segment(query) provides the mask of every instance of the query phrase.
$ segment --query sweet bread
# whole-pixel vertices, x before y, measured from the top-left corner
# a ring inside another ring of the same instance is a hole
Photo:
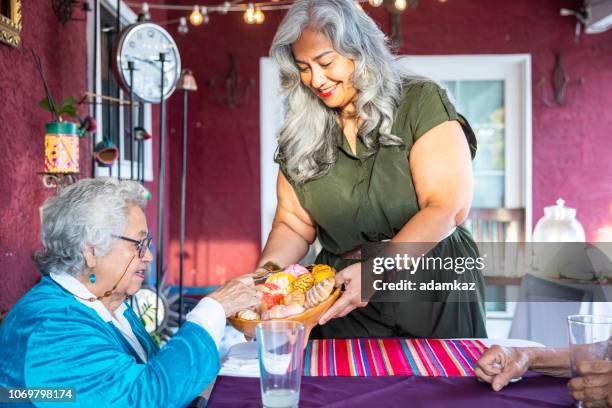
[[[304,305],[307,308],[311,308],[316,306],[321,303],[329,297],[332,292],[334,288],[335,280],[330,277],[321,281],[313,286],[306,294],[306,301]]]
[[[301,275],[292,282],[290,287],[290,291],[297,291],[305,293],[313,286],[314,282],[314,277],[311,273],[307,273]]]
[[[257,320],[261,319],[259,313],[249,309],[246,309],[239,311],[236,316],[239,318],[246,320]]]
[[[305,304],[306,296],[304,292],[295,290],[297,291],[295,291],[291,292],[286,295],[283,300],[283,304],[288,305],[292,303],[296,303],[302,306]]]

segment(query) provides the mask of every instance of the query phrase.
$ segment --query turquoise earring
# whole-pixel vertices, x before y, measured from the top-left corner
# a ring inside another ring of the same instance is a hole
[[[96,275],[92,273],[92,274],[89,275],[89,280],[91,284],[94,284],[96,280]]]

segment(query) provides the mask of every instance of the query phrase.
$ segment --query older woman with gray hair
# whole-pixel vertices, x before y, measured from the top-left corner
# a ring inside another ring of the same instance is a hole
[[[360,250],[366,244],[388,240],[394,243],[418,243],[429,256],[458,259],[479,256],[468,230],[461,225],[469,212],[473,188],[471,162],[476,150],[475,135],[465,118],[458,114],[443,89],[432,81],[408,75],[387,48],[385,37],[372,19],[351,0],[296,0],[281,23],[274,38],[270,53],[279,68],[285,108],[285,119],[278,138],[279,147],[276,159],[280,166],[277,187],[278,204],[271,232],[259,262],[257,273],[262,273],[267,261],[287,266],[302,259],[316,238],[323,247],[315,262],[329,264],[337,268],[336,283],[345,285],[344,295],[323,315],[312,337],[487,337],[484,322],[484,282],[479,270],[473,268],[460,275],[448,270],[422,271],[422,278],[466,282],[477,289],[474,294],[446,291],[420,295],[422,302],[414,303],[410,293],[401,301],[382,302],[361,298],[361,275]],[[418,257],[422,252],[407,255]]]
[[[45,203],[42,209],[41,234],[44,251],[35,256],[44,278],[12,307],[0,329],[0,388],[27,387],[71,389],[77,406],[144,406],[183,407],[200,394],[215,377],[219,369],[218,346],[224,331],[225,317],[260,303],[260,295],[249,278],[231,281],[199,302],[187,316],[184,324],[165,346],[159,349],[125,299],[139,290],[152,257],[149,248],[151,240],[143,210],[146,202],[144,189],[139,183],[108,178],[84,179],[64,189]]]

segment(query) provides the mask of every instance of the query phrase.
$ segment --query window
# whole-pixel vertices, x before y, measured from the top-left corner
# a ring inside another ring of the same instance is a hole
[[[96,59],[95,76],[92,68],[94,63],[93,52],[93,35],[88,35],[90,84],[89,89],[93,89],[93,81],[96,81],[98,94],[120,99],[121,105],[98,99],[99,105],[94,105],[98,127],[95,138],[95,143],[100,142],[103,138],[110,139],[119,149],[120,157],[110,169],[96,164],[93,171],[95,176],[111,176],[126,179],[132,178],[137,179],[141,172],[145,181],[153,181],[152,154],[152,144],[151,140],[144,141],[141,146],[135,142],[134,155],[134,160],[132,164],[132,146],[130,142],[130,117],[129,94],[125,95],[118,85],[113,73],[114,47],[117,35],[113,33],[116,27],[117,2],[112,0],[101,0],[98,7],[99,32],[97,36],[98,46],[98,54]],[[136,125],[141,124],[151,134],[151,105],[145,104],[142,109],[138,106],[134,110],[134,121]],[[121,14],[120,25],[122,29],[136,21],[137,15],[121,1]],[[95,13],[88,13],[89,32],[93,31]]]

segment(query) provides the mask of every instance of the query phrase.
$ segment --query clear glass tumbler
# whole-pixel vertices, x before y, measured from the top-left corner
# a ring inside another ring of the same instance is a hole
[[[267,321],[258,324],[256,331],[259,358],[261,394],[263,406],[267,408],[289,408],[298,406],[300,391],[304,345],[304,327],[302,323],[291,321]]]
[[[598,360],[612,360],[612,317],[591,315],[572,315],[568,317],[569,340],[572,377],[577,377],[577,366],[580,362]],[[578,402],[576,407],[582,407],[582,403]]]

